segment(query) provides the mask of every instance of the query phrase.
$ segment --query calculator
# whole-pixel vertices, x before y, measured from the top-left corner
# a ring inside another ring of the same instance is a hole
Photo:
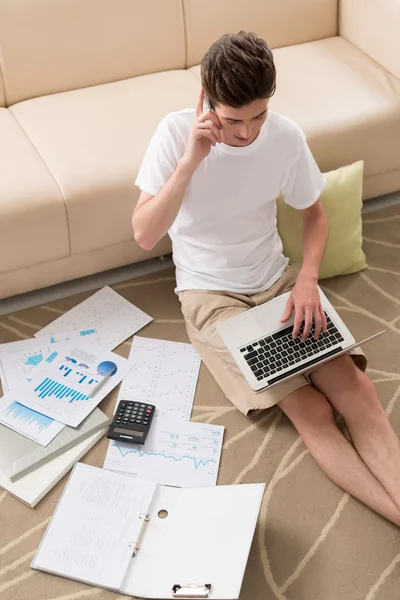
[[[141,402],[120,400],[112,422],[108,431],[107,438],[118,441],[136,444],[144,444],[155,412],[155,406]]]

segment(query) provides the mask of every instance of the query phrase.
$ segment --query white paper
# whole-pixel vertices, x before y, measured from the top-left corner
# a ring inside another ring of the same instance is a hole
[[[14,496],[32,508],[55,486],[77,461],[81,459],[105,434],[109,430],[107,428],[97,432],[91,436],[24,476],[13,482],[0,470],[0,487],[7,491]]]
[[[19,395],[19,387],[16,393],[10,392],[4,395],[0,400],[0,423],[43,446],[46,446],[61,432],[65,425],[56,421],[25,406],[18,402],[18,398],[25,394],[22,390],[31,383],[27,382],[23,384],[23,388]]]
[[[216,486],[224,432],[223,426],[181,421],[174,423],[156,419],[152,424],[145,444],[141,446],[110,441],[103,468],[123,473],[142,479],[153,481],[160,484],[181,487],[193,487]]]
[[[133,365],[132,369],[121,385],[118,400],[141,401],[154,404],[156,408],[154,419],[180,420],[189,421],[192,410],[201,361],[200,357],[191,344],[160,340],[135,336],[130,351],[129,359]]]
[[[30,384],[19,387],[17,399],[21,404],[67,425],[74,427],[78,426],[92,411],[101,401],[126,375],[132,366],[128,360],[104,349],[97,345],[81,342],[79,346],[72,343],[57,346],[48,359],[32,372]],[[98,390],[91,396],[92,392],[103,379],[105,380]],[[111,370],[112,376],[105,378]]]
[[[98,343],[98,336],[95,329],[86,329],[53,336],[45,336],[8,344],[3,344],[0,348],[0,378],[4,394],[15,389],[26,379],[34,368],[42,363],[51,353],[57,343],[68,341],[77,341],[81,340],[88,341],[92,343]],[[9,352],[4,352],[3,346],[8,347]]]
[[[109,287],[106,286],[61,316],[34,335],[55,334],[85,328],[95,328],[99,336],[99,342],[103,348],[112,350],[150,322],[152,318]]]
[[[99,586],[103,586],[117,589],[121,586],[132,556],[134,544],[138,537],[142,522],[139,517],[142,513],[147,514],[156,486],[143,481],[134,486],[131,479],[93,467],[78,462],[70,478],[48,529],[43,539],[33,563],[34,567]]]

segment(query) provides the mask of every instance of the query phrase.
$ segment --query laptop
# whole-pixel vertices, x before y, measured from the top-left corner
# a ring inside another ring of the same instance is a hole
[[[360,341],[356,341],[321,289],[318,288],[323,309],[326,317],[328,330],[320,335],[318,339],[314,341],[314,324],[305,342],[300,339],[304,328],[304,321],[297,339],[292,338],[294,314],[288,322],[282,324],[281,320],[290,292],[284,294],[264,304],[245,311],[217,324],[217,330],[252,389],[259,392],[295,375],[309,371],[381,335],[384,331],[378,333]]]

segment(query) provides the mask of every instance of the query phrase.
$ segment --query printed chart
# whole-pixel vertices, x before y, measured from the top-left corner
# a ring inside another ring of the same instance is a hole
[[[71,341],[83,339],[92,343],[97,343],[98,337],[95,329],[86,329],[67,333],[57,336],[44,336],[12,343],[0,345],[0,376],[3,392],[4,393],[14,390],[28,377],[34,367],[38,366],[52,353],[53,349],[58,348],[54,344],[67,341]]]
[[[48,417],[31,409],[26,407],[12,399],[8,393],[0,399],[0,423],[29,438],[43,446],[47,446],[60,432],[64,428],[63,424],[59,423]]]
[[[160,418],[189,421],[191,414],[201,361],[197,351],[189,344],[160,340],[135,336],[130,351],[129,359],[133,365],[132,369],[121,385],[118,400],[140,400],[156,405],[155,420]]]
[[[52,344],[44,344],[28,350],[13,352],[0,356],[0,375],[3,391],[5,393],[17,389],[29,375],[33,369],[42,363],[44,357],[48,357],[52,351]]]
[[[60,422],[73,427],[78,426],[107,394],[115,387],[128,372],[131,366],[127,360],[98,346],[81,343],[79,347],[64,345],[47,358],[45,367],[33,371],[29,393],[26,393],[27,387],[22,394],[20,387],[17,391],[17,401],[26,406]],[[98,383],[102,385],[97,389]]]
[[[223,439],[224,427],[221,426],[190,422],[168,423],[162,420],[154,421],[145,444],[141,446],[110,441],[104,465],[105,469],[121,472],[137,478],[153,481],[160,484],[181,487],[199,487],[216,485]]]
[[[153,319],[109,287],[106,286],[63,315],[58,318],[40,331],[34,336],[41,336],[45,334],[58,334],[62,332],[85,328],[95,328],[99,337],[99,343],[103,348],[111,350],[149,323]]]

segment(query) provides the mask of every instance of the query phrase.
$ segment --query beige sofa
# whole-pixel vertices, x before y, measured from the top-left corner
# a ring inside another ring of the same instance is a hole
[[[278,70],[277,91],[270,107],[296,120],[305,131],[320,168],[325,172],[361,158],[365,160],[365,199],[400,189],[400,7],[398,0],[165,0],[0,0],[0,294],[2,298],[170,252],[170,241],[166,238],[150,253],[143,252],[132,239],[131,213],[139,193],[133,185],[145,148],[159,120],[168,112],[194,105],[200,89],[199,61],[211,43],[226,31],[254,30],[272,45]]]

